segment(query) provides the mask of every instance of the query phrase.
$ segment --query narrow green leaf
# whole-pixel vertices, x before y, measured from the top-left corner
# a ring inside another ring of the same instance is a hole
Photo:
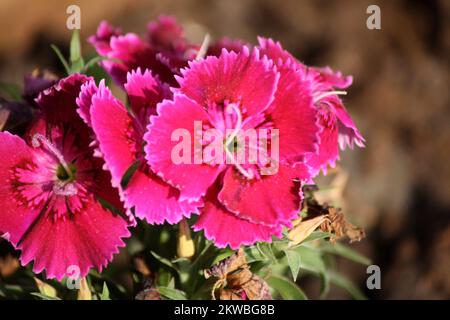
[[[358,287],[357,287],[347,278],[333,271],[330,271],[329,274],[330,281],[335,285],[342,288],[348,292],[352,297],[353,299],[360,300],[365,300],[368,298],[361,291]]]
[[[337,244],[328,244],[322,247],[322,251],[329,253],[336,254],[360,264],[366,265],[370,265],[371,263],[370,259],[367,258],[357,252],[349,247],[341,244],[339,243],[335,243]]]
[[[101,56],[97,56],[95,57],[94,57],[87,62],[84,67],[84,71],[88,71],[88,70],[99,62],[105,59],[105,58]]]
[[[2,93],[7,96],[4,98],[7,98],[14,101],[19,101],[22,99],[21,94],[21,90],[18,86],[14,84],[2,83],[0,81],[0,93]]]
[[[136,160],[136,161],[132,163],[128,169],[127,169],[122,178],[120,184],[121,182],[121,185],[122,189],[126,189],[127,186],[132,177],[138,168],[140,163],[140,160]]]
[[[285,250],[286,257],[291,271],[294,282],[298,279],[297,278],[300,268],[301,264],[300,262],[301,258],[299,253],[293,250]]]
[[[64,67],[64,68],[68,75],[69,74],[71,73],[71,68],[70,68],[68,63],[57,46],[53,44],[50,44],[51,47],[58,57],[60,61]]]
[[[321,255],[321,251],[317,248],[310,247],[308,246],[302,245],[294,249],[300,256],[300,268],[310,271],[314,273],[321,273],[325,272],[325,264]]]
[[[226,249],[221,250],[216,256],[212,262],[211,265],[213,265],[229,257],[235,253],[235,251],[228,248],[224,248]]]
[[[38,297],[42,300],[61,300],[60,298],[56,297],[47,296],[47,295],[37,292],[31,292],[30,294],[34,296]]]
[[[333,237],[333,234],[331,233],[319,231],[316,230],[304,240],[303,241],[302,243],[305,243],[317,240],[324,239],[328,238]]]
[[[150,251],[153,256],[160,262],[165,265],[177,271],[178,271],[177,267],[170,261],[167,259],[163,257],[152,251]]]
[[[187,300],[186,294],[183,291],[167,287],[159,287],[157,288],[160,294],[167,298],[171,300]]]
[[[248,263],[252,263],[258,261],[266,261],[268,260],[266,256],[259,250],[258,250],[256,246],[251,246],[249,247],[245,247],[244,250],[246,257]]]
[[[271,245],[270,243],[258,242],[256,245],[256,247],[261,254],[266,257],[266,259],[270,260],[274,263],[278,262],[271,247]]]
[[[307,296],[305,294],[296,284],[289,280],[283,277],[273,275],[266,280],[269,286],[279,293],[284,300],[307,300]]]

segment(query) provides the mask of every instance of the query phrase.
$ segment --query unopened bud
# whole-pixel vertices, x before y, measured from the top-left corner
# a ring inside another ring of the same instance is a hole
[[[177,253],[178,257],[183,258],[188,258],[188,259],[193,257],[195,253],[195,248],[194,243],[191,237],[190,228],[186,220],[184,219],[180,222],[179,226],[179,230],[177,248]]]
[[[89,286],[85,277],[83,277],[82,279],[81,277],[80,287],[79,291],[78,289],[77,300],[92,300],[92,295]]]

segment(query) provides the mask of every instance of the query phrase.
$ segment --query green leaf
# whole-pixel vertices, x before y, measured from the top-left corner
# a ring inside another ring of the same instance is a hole
[[[323,239],[330,238],[334,236],[332,233],[324,232],[316,230],[304,240],[303,239],[302,243],[305,243],[317,240]]]
[[[320,249],[306,245],[301,245],[294,250],[300,254],[300,268],[319,276],[321,280],[320,294],[323,298],[327,293],[329,289],[329,279],[326,268],[326,265]]]
[[[244,250],[246,257],[248,263],[251,263],[259,261],[267,261],[267,257],[259,250],[258,250],[256,246],[253,246],[249,247],[245,247]]]
[[[269,260],[270,260],[274,263],[278,262],[277,261],[277,259],[273,251],[270,243],[259,242],[256,244],[256,248],[260,251],[260,253],[264,256]]]
[[[171,300],[187,300],[186,294],[183,291],[167,287],[159,287],[157,288],[160,294],[167,298]]]
[[[302,245],[294,249],[300,256],[300,268],[307,270],[314,273],[324,273],[326,268],[322,257],[321,252],[318,248],[309,247],[309,246]]]
[[[71,68],[70,68],[68,63],[57,46],[53,44],[50,44],[51,47],[58,57],[60,61],[64,67],[65,70],[67,74],[70,74],[71,72]]]
[[[30,294],[37,297],[41,298],[41,300],[61,300],[60,298],[56,297],[47,296],[47,295],[37,292],[31,292]]]
[[[300,254],[297,252],[293,250],[285,250],[286,257],[291,271],[294,282],[298,279],[297,278],[300,268],[301,264],[300,260],[301,260]]]
[[[226,249],[221,250],[216,256],[212,262],[211,265],[213,265],[229,257],[235,253],[235,251],[228,248],[224,248]]]
[[[165,265],[177,271],[178,271],[177,267],[170,261],[167,259],[163,257],[152,251],[150,251],[153,256],[160,262]]]
[[[273,275],[266,280],[269,286],[279,293],[284,300],[308,300],[305,294],[296,284],[289,280],[285,278],[280,276],[275,276]]]
[[[342,288],[348,292],[352,297],[353,298],[357,300],[366,300],[367,298],[360,290],[360,289],[353,284],[349,279],[333,271],[330,271],[329,274],[330,281],[335,285]]]
[[[75,29],[72,34],[70,46],[70,56],[71,68],[70,68],[72,73],[80,72],[83,70],[84,66],[84,62],[82,56],[81,49],[81,45],[79,33],[79,30]]]
[[[94,57],[87,62],[84,67],[84,71],[88,71],[88,70],[99,62],[105,59],[105,58],[101,56],[97,56],[95,57]]]
[[[360,264],[366,265],[370,265],[371,263],[370,259],[367,258],[347,246],[338,243],[334,244],[329,244],[325,245],[322,247],[322,251],[329,253],[336,254]]]
[[[132,177],[138,168],[140,163],[140,160],[135,160],[126,171],[123,176],[120,183],[121,183],[121,185],[122,189],[126,189],[127,186]]]
[[[8,99],[15,101],[19,101],[22,99],[21,94],[21,90],[18,86],[14,84],[2,83],[0,81],[0,93],[2,93],[6,95]]]
[[[100,296],[100,300],[110,300],[110,295],[109,290],[105,281],[103,284],[103,287],[102,292]]]

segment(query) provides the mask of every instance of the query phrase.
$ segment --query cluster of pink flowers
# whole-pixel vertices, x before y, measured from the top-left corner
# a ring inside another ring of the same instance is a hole
[[[86,275],[91,267],[102,268],[111,260],[138,219],[144,219],[150,224],[177,223],[184,218],[199,215],[193,227],[197,231],[203,230],[206,237],[219,247],[229,246],[234,249],[260,241],[269,241],[297,218],[303,200],[301,187],[339,159],[339,148],[363,146],[364,140],[344,107],[338,91],[349,87],[353,79],[333,70],[306,67],[271,39],[259,38],[258,45],[251,47],[241,42],[224,39],[210,45],[204,56],[199,56],[200,45],[186,41],[182,29],[172,17],[162,17],[148,25],[147,40],[133,33],[124,34],[104,21],[89,41],[100,55],[107,58],[100,63],[118,85],[127,93],[127,104],[115,98],[103,80],[97,85],[93,78],[78,74],[70,75],[40,93],[35,100],[40,114],[22,138],[6,132],[0,133],[0,201],[4,206],[0,213],[0,234],[22,252],[21,261],[24,266],[34,260],[33,271],[39,273],[45,269],[47,278],[62,279],[71,265],[79,266],[81,276]],[[265,163],[173,163],[172,151],[177,142],[172,140],[172,132],[181,128],[195,136],[193,124],[196,120],[202,123],[201,130],[214,129],[225,134],[226,130],[261,128],[279,131],[279,148],[278,171],[271,175],[260,175]]]

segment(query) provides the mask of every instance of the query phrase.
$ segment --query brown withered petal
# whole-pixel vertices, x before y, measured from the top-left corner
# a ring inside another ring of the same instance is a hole
[[[232,274],[227,277],[227,287],[231,288],[238,292],[241,290],[245,293],[245,298],[249,300],[272,300],[269,289],[268,285],[263,279],[258,276],[254,274],[248,269],[244,269],[236,274]]]
[[[218,278],[218,279],[213,287],[212,294],[213,298],[216,299],[216,291],[218,288],[218,297],[222,300],[271,300],[271,297],[268,284],[261,278],[251,272],[245,258],[244,252],[241,248],[237,253],[222,261],[205,271],[205,277],[209,278],[212,276]]]
[[[341,209],[332,207],[328,207],[328,213],[327,215],[329,219],[321,224],[320,229],[325,232],[329,232],[335,234],[336,237],[329,239],[332,243],[341,238],[346,237],[351,241],[349,242],[359,241],[365,237],[365,233],[364,230],[355,226],[346,220],[344,215]]]
[[[144,286],[143,290],[138,293],[135,297],[136,300],[162,300],[162,298],[160,294],[154,285],[155,283],[153,276],[149,276],[151,277],[146,277],[144,280]]]
[[[161,296],[157,289],[153,288],[148,288],[150,289],[145,289],[137,294],[135,297],[136,300],[162,300]]]
[[[247,265],[246,259],[242,247],[238,252],[227,258],[221,261],[210,268],[204,271],[205,278],[207,279],[212,276],[219,278],[226,278],[227,274],[233,272],[237,270],[243,266]]]
[[[301,243],[304,240],[316,229],[329,218],[327,215],[321,215],[314,218],[305,220],[302,221],[289,231],[288,236],[289,242],[289,246],[294,246]]]

